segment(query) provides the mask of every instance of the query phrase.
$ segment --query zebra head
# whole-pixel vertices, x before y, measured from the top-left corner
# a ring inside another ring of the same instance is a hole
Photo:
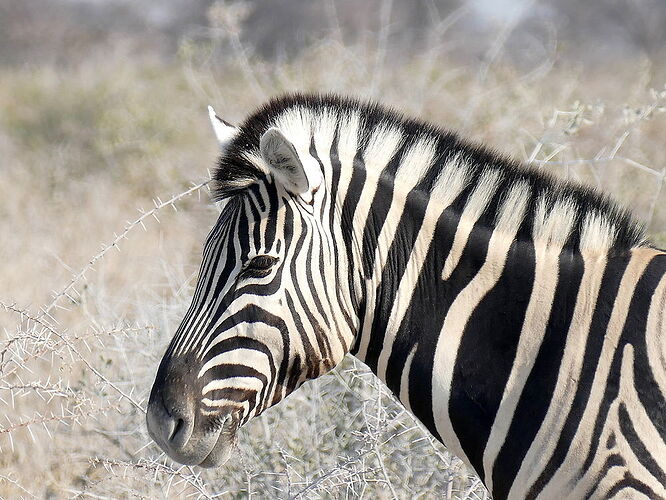
[[[306,133],[284,121],[273,123],[267,114],[258,128],[256,119],[236,129],[217,117],[210,108],[211,119],[222,152],[215,175],[215,195],[221,203],[221,212],[205,243],[199,277],[192,302],[160,364],[148,403],[147,422],[150,435],[174,461],[211,467],[227,461],[238,427],[284,398],[305,381],[333,369],[351,347],[355,322],[348,311],[351,295],[345,253],[335,251],[330,221],[333,203],[324,182],[324,166],[311,143],[311,130]],[[337,282],[341,272],[345,274],[345,283]]]

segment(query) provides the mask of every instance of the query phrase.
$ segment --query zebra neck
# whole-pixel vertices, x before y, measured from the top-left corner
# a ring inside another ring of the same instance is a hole
[[[485,350],[479,359],[513,360],[503,350],[508,346],[490,339],[505,338],[516,342],[534,282],[535,243],[517,238],[518,224],[498,224],[492,227],[477,223],[469,218],[469,204],[462,210],[433,200],[422,193],[411,191],[403,197],[386,181],[380,181],[376,194],[362,225],[357,218],[351,227],[358,250],[356,267],[362,283],[359,313],[361,326],[352,353],[367,364],[409,410],[438,438],[460,457],[467,460],[482,476],[483,470],[478,456],[466,457],[467,450],[483,450],[483,437],[492,427],[492,420],[482,422],[473,433],[449,420],[436,422],[436,407],[451,400],[453,388],[464,393],[461,406],[472,404],[481,415],[493,415],[497,410],[490,407],[501,399],[504,386],[486,378],[483,366],[475,361],[475,366],[453,384],[454,366],[464,332],[473,330],[475,334],[465,337],[464,352],[476,349],[466,341],[473,338]],[[542,248],[557,269],[561,248]],[[575,265],[560,268],[563,277]],[[433,383],[441,375],[448,380],[442,384]],[[448,351],[448,357],[440,354]]]
[[[604,338],[592,323],[595,301],[590,299],[600,293],[604,274],[621,276],[630,261],[646,260],[655,251],[646,249],[615,253],[595,249],[583,252],[552,243],[517,236],[518,225],[499,222],[493,227],[469,219],[469,203],[461,210],[438,204],[419,193],[410,193],[403,199],[391,190],[387,207],[373,201],[362,224],[356,219],[349,229],[358,253],[355,264],[362,286],[359,312],[361,327],[352,353],[365,362],[419,420],[455,454],[471,465],[498,497],[503,499],[519,473],[523,456],[538,462],[540,454],[529,447],[539,428],[533,417],[536,411],[546,412],[558,380],[559,363],[580,360],[581,346],[567,348],[567,335],[583,331]],[[606,287],[601,303],[612,304],[618,288]],[[609,322],[610,310],[601,308],[594,321]],[[392,189],[385,183],[378,183],[379,189]],[[388,199],[386,193],[373,199]],[[514,419],[522,425],[511,426]]]

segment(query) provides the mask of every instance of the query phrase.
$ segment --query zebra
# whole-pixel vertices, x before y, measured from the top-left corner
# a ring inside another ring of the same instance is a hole
[[[644,229],[629,212],[603,194],[510,159],[449,132],[376,103],[328,94],[291,94],[271,99],[236,128],[209,110],[221,153],[214,172],[212,194],[222,210],[204,245],[201,267],[192,302],[160,362],[146,411],[150,437],[176,462],[216,467],[228,459],[238,428],[310,380],[331,371],[349,352],[365,363],[438,440],[475,470],[494,498],[666,498],[666,253],[649,244]]]

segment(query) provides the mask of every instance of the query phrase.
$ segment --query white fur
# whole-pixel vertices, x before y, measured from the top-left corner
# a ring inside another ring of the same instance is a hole
[[[574,201],[570,199],[563,199],[557,200],[550,208],[547,196],[543,196],[538,200],[535,214],[533,228],[533,237],[536,242],[540,242],[546,245],[553,245],[560,249],[566,242],[573,228],[578,210]]]
[[[430,137],[421,137],[408,149],[401,161],[396,172],[394,181],[396,185],[404,187],[407,191],[413,189],[424,176],[432,165],[435,153],[435,141]]]
[[[274,126],[280,130],[293,144],[300,154],[307,153],[309,149],[311,136],[313,127],[316,122],[316,115],[309,109],[299,107],[295,107],[284,111],[276,120]]]
[[[403,369],[401,376],[400,391],[399,398],[402,403],[408,411],[411,411],[411,408],[409,392],[409,385],[411,366],[415,355],[418,348],[418,343],[415,343],[407,357]]]
[[[470,181],[469,171],[465,164],[464,158],[459,153],[447,161],[437,178],[431,192],[431,198],[441,204],[443,208],[448,207],[460,194]]]
[[[504,199],[498,213],[496,227],[496,231],[511,233],[520,226],[525,216],[528,201],[530,196],[531,188],[526,182],[519,182],[514,184],[509,188],[509,192]]]
[[[364,161],[368,175],[379,175],[382,169],[384,169],[396,152],[405,135],[399,130],[387,125],[379,125],[373,130],[372,134],[363,154]]]
[[[258,391],[262,389],[263,385],[262,381],[256,377],[248,376],[238,376],[234,377],[228,377],[220,380],[220,379],[213,380],[204,386],[202,390],[202,395],[205,395],[210,392],[223,389],[245,389]]]
[[[616,230],[611,221],[603,215],[597,212],[592,212],[587,214],[583,222],[580,245],[581,251],[590,251],[597,250],[604,251],[612,247],[616,236]]]

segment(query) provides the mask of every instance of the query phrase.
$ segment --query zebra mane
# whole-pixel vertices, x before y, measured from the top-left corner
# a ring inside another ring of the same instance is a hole
[[[253,114],[239,127],[239,132],[219,159],[213,175],[213,199],[222,200],[235,195],[267,175],[258,160],[261,135],[269,128],[284,122],[299,127],[299,135],[307,134],[309,138],[324,127],[335,130],[338,136],[350,116],[359,116],[358,149],[364,151],[368,147],[374,132],[381,129],[386,137],[399,137],[396,154],[419,144],[431,144],[436,154],[423,172],[417,172],[421,177],[415,188],[430,196],[437,180],[445,175],[456,177],[461,183],[459,195],[451,203],[451,209],[462,211],[470,201],[478,184],[491,176],[495,187],[484,203],[483,212],[477,221],[493,228],[506,204],[507,193],[519,193],[525,208],[524,215],[511,222],[520,226],[515,237],[527,236],[535,240],[555,241],[559,235],[562,247],[592,250],[625,250],[650,244],[646,240],[644,226],[636,220],[629,211],[601,192],[573,181],[557,178],[550,173],[511,159],[486,147],[470,144],[456,134],[425,122],[409,118],[394,110],[377,104],[331,94],[292,94],[272,99]],[[381,148],[381,144],[372,144],[373,151]]]

